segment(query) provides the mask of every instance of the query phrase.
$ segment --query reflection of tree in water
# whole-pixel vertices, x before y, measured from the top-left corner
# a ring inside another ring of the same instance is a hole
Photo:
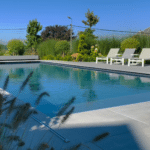
[[[35,69],[34,70],[33,75],[30,79],[29,82],[29,86],[31,91],[36,92],[42,89],[42,86],[40,82],[41,75],[40,70],[39,68]]]
[[[17,79],[15,80],[20,79],[24,78],[25,74],[25,70],[22,68],[18,68],[14,69],[10,69],[9,74],[9,78],[13,78],[14,80]]]
[[[97,98],[97,96],[94,90],[90,89],[84,93],[83,96],[86,97],[87,97],[87,101],[90,102],[95,101]]]
[[[92,86],[92,81],[91,72],[86,70],[77,70],[79,71],[74,71],[74,77],[76,80],[81,89],[92,89],[93,85]]]
[[[89,71],[85,70],[75,70],[73,73],[73,77],[75,78],[77,82],[80,87],[80,89],[87,89],[87,91],[82,95],[85,97],[86,97],[88,102],[96,100],[97,96],[94,90],[93,89],[93,82],[95,81],[95,77],[94,72]]]
[[[67,68],[60,67],[56,66],[44,65],[40,65],[40,70],[42,73],[43,74],[48,75],[46,76],[51,78],[63,80],[69,79],[70,75],[69,69]]]

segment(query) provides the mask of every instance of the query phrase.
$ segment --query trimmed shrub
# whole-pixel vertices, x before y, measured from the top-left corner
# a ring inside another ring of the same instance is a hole
[[[125,39],[124,41],[122,41],[121,45],[121,49],[122,53],[126,48],[136,48],[137,49],[138,48],[140,44],[138,40],[134,38],[129,38]]]
[[[68,42],[65,40],[61,41],[58,41],[55,46],[55,54],[58,55],[59,54],[64,56],[65,55],[69,52],[70,47],[69,42]]]

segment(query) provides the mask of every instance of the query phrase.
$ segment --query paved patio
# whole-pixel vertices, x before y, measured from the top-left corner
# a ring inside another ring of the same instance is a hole
[[[40,112],[35,117],[50,126],[62,136],[68,139],[71,142],[65,143],[63,139],[57,136],[51,132],[43,125],[39,123],[32,118],[29,119],[29,123],[27,129],[29,133],[25,135],[27,144],[24,149],[29,148],[29,144],[31,143],[31,149],[36,149],[35,144],[43,142],[49,142],[48,144],[54,147],[56,150],[67,149],[72,146],[81,143],[83,144],[80,149],[87,150],[89,149],[94,150],[149,150],[150,148],[150,102],[149,103],[150,96],[150,92],[146,92],[148,93],[134,95],[115,98],[115,101],[135,99],[146,99],[147,102],[108,108],[104,109],[98,109],[91,111],[87,111],[79,113],[75,113],[71,115],[69,119],[62,125],[58,128],[58,124],[51,126],[52,119],[45,115]],[[150,65],[146,65],[145,67],[137,66],[131,66],[111,65],[107,65],[101,62],[97,64],[94,62],[75,62],[53,61],[39,61],[42,62],[54,64],[65,66],[70,66],[98,70],[102,70],[120,73],[148,76],[150,75]],[[103,139],[97,142],[92,142],[92,139],[97,135],[101,134],[109,131],[109,135]],[[75,105],[75,110],[82,109],[82,105]],[[26,126],[26,123],[22,128],[23,130]],[[21,103],[21,100],[18,100],[18,103]],[[22,131],[17,132],[22,134]],[[42,138],[44,133],[46,135]]]

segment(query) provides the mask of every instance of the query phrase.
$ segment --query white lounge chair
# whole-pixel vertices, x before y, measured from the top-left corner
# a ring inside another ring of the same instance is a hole
[[[142,63],[142,67],[144,67],[144,60],[150,60],[150,48],[143,48],[141,54],[140,53],[139,58],[136,58],[132,57],[134,58],[129,58],[128,61],[128,65],[129,67],[131,62],[134,63]],[[138,55],[137,53],[136,55]],[[131,65],[132,65],[132,64],[131,63]]]
[[[135,48],[129,49],[130,48],[126,49],[125,50],[122,56],[120,57],[114,57],[110,58],[110,65],[112,65],[112,62],[115,61],[117,62],[118,61],[122,63],[122,65],[124,65],[124,61],[125,59],[129,59],[132,58],[135,51]],[[122,54],[117,54],[120,55]]]
[[[107,56],[108,57],[96,57],[96,65],[98,62],[98,60],[106,60],[107,65],[108,63],[109,58],[114,57],[115,57],[119,50],[119,48],[111,48]]]

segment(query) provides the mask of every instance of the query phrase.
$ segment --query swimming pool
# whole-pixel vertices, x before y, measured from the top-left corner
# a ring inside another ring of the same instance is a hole
[[[131,76],[120,74],[94,71],[79,69],[65,67],[55,66],[47,64],[39,63],[32,63],[30,64],[11,64],[0,65],[0,87],[3,88],[4,80],[9,73],[10,81],[7,90],[9,92],[15,96],[17,96],[21,85],[29,73],[33,70],[34,72],[28,84],[24,90],[18,98],[26,102],[30,102],[33,107],[38,95],[45,91],[49,93],[51,97],[43,97],[37,109],[47,115],[53,117],[64,104],[74,96],[76,99],[73,105],[75,106],[76,112],[78,112],[96,109],[102,108],[106,108],[116,106],[142,102],[146,99],[142,99],[132,100],[136,95],[148,93],[150,92],[150,78],[144,77],[135,76]]]

